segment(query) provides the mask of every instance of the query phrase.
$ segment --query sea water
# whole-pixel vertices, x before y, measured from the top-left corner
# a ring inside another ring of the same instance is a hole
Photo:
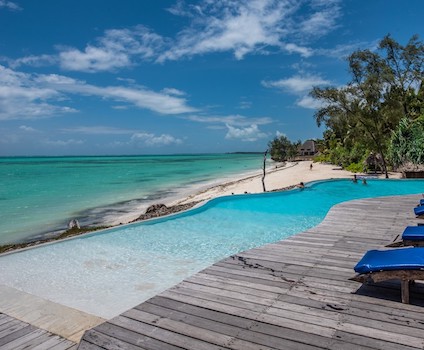
[[[218,198],[201,207],[170,217],[129,225],[7,255],[0,256],[0,283],[55,302],[106,318],[111,318],[144,301],[219,260],[244,250],[281,240],[299,232],[307,230],[321,222],[330,208],[335,204],[352,199],[405,194],[421,194],[424,188],[424,180],[369,180],[367,185],[346,180],[334,180],[307,184],[306,188],[277,193],[250,195],[240,195]]]
[[[131,212],[135,208],[144,209],[150,204],[178,195],[183,191],[216,180],[221,180],[242,173],[254,171],[259,174],[261,170],[263,158],[262,154],[209,154],[205,155],[182,155],[86,157],[20,157],[0,158],[0,244],[17,242],[40,237],[47,233],[66,229],[70,219],[77,218],[82,225],[93,224],[103,225],[123,214]]]

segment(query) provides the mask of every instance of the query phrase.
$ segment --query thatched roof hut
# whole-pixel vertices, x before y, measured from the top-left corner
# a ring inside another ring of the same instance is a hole
[[[367,171],[371,170],[375,172],[379,171],[383,171],[383,159],[381,155],[382,154],[370,152],[369,156],[364,160],[364,166]]]

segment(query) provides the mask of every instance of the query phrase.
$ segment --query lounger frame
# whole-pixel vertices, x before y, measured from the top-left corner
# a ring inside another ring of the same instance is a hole
[[[424,280],[424,270],[392,270],[388,271],[381,271],[363,274],[359,274],[349,279],[351,280],[365,284],[382,282],[385,281],[396,279],[401,281],[401,297],[402,303],[409,304],[410,300],[409,286],[417,280]]]
[[[424,247],[424,228],[422,231],[422,240],[421,238],[409,239],[404,239],[403,236],[406,230],[409,228],[415,229],[415,228],[424,226],[421,224],[416,225],[418,226],[410,226],[406,227],[402,236],[398,234],[395,238],[390,244],[386,245],[386,247],[394,248],[410,246],[419,247]],[[401,236],[401,240],[397,240],[400,238]]]
[[[423,241],[413,240],[406,240],[396,241],[398,238],[397,236],[395,240],[395,241],[387,245],[385,247],[395,248],[400,247],[412,246],[417,247],[424,247],[424,239]]]

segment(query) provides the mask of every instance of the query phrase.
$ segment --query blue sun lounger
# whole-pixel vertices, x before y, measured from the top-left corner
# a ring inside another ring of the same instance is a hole
[[[407,226],[404,230],[401,237],[403,239],[400,241],[395,241],[398,239],[399,235],[395,238],[393,242],[387,245],[386,247],[398,247],[407,246],[424,247],[424,225],[420,225],[418,226]]]
[[[414,212],[416,216],[419,216],[424,215],[424,205],[421,205],[417,207],[414,207]]]
[[[419,205],[422,206],[424,205],[424,198],[420,199]]]
[[[409,284],[416,280],[424,280],[424,248],[400,248],[389,250],[371,250],[367,252],[357,264],[354,269],[358,274],[354,277],[349,280],[351,280],[363,283],[375,283],[395,279],[401,280],[401,288],[402,302],[408,304],[409,302]]]

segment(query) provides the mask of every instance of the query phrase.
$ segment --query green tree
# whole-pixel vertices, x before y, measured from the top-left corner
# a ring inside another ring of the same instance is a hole
[[[388,35],[379,43],[379,52],[372,52],[368,50],[359,50],[351,54],[348,58],[351,80],[346,86],[340,87],[313,88],[311,96],[321,101],[323,106],[317,110],[314,116],[318,126],[325,124],[337,137],[345,148],[360,144],[366,149],[375,151],[381,155],[383,163],[383,170],[388,178],[387,168],[386,153],[389,141],[387,136],[395,129],[402,117],[413,117],[417,111],[416,107],[412,108],[411,100],[417,102],[420,109],[420,94],[416,92],[423,80],[424,45],[419,41],[417,36],[413,36],[406,46],[402,46]]]
[[[268,145],[270,155],[272,160],[282,162],[280,161],[285,161],[294,158],[297,154],[297,149],[300,141],[292,143],[286,136],[282,135],[274,138]]]
[[[414,118],[422,114],[416,107],[417,97],[422,99],[423,95],[424,45],[419,39],[418,35],[412,36],[407,45],[403,46],[398,43],[388,34],[379,44],[379,49],[385,51],[385,56],[382,58],[384,62],[384,77],[387,84],[388,84],[385,99],[390,108],[400,108],[403,117]]]
[[[393,131],[390,143],[389,152],[390,157],[396,167],[399,167],[411,163],[414,165],[424,164],[424,115],[414,120],[404,118],[400,121],[399,125],[395,131]]]

